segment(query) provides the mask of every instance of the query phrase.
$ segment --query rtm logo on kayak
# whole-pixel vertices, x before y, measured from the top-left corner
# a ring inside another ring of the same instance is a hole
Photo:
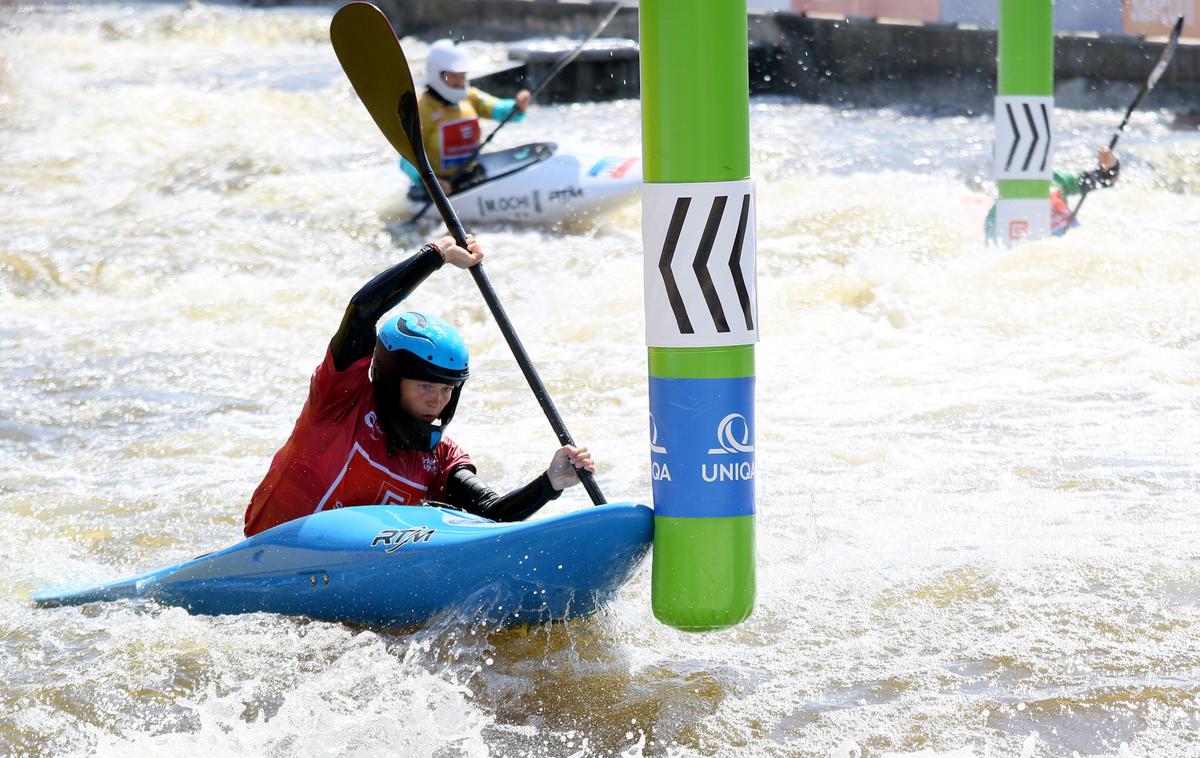
[[[581,197],[585,194],[582,188],[573,185],[557,190],[553,190],[548,193],[548,200],[551,202],[567,202],[573,199]]]
[[[387,546],[386,553],[390,553],[395,551],[407,544],[421,542],[428,542],[437,529],[425,527],[416,527],[401,530],[391,529],[381,530],[371,542],[371,547],[381,544]]]

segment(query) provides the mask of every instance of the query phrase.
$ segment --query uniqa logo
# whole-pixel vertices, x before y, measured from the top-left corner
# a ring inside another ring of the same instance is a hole
[[[718,455],[744,453],[754,453],[754,445],[750,443],[750,427],[745,417],[738,413],[731,413],[722,419],[718,426],[716,437],[720,447],[709,449],[708,454],[713,455]]]
[[[651,464],[652,481],[671,481],[671,477],[667,463],[656,461],[652,459]],[[650,414],[650,448],[652,453],[661,454],[667,454],[667,447],[658,444],[658,431],[656,423],[652,414]]]
[[[718,426],[716,435],[719,447],[709,449],[708,455],[750,454],[754,453],[754,446],[751,442],[751,433],[749,424],[745,417],[738,413],[732,413],[724,417]],[[754,479],[754,464],[752,460],[730,463],[701,464],[701,474],[704,481],[710,483],[724,481],[742,481]]]
[[[750,480],[754,478],[754,464],[750,460],[738,463],[731,463],[713,464],[710,468],[709,464],[702,464],[702,477],[705,482],[732,481]]]
[[[666,447],[658,444],[658,429],[653,414],[650,414],[649,418],[650,422],[650,448],[652,453],[664,454],[668,453]]]

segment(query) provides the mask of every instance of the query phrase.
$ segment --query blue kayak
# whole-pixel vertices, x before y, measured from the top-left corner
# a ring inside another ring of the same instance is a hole
[[[268,612],[391,628],[418,625],[445,614],[465,622],[487,621],[503,626],[565,619],[589,615],[614,596],[646,556],[652,536],[653,511],[642,504],[608,504],[535,521],[500,523],[445,508],[381,505],[340,508],[281,524],[221,551],[140,576],[83,590],[42,592],[33,597],[36,605],[45,607],[142,598],[208,615]]]

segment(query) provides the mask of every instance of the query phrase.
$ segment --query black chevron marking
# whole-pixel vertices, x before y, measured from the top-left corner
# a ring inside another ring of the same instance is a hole
[[[1012,146],[1005,165],[1005,170],[1010,172],[1016,151],[1021,139],[1019,128],[1017,126],[1011,103],[1006,103],[1005,107],[1010,123],[1014,139]]]
[[[1028,171],[1033,155],[1039,140],[1039,136],[1036,124],[1034,120],[1032,112],[1028,103],[1024,103],[1023,108],[1033,136],[1033,141],[1030,146],[1021,170]]]
[[[722,195],[715,197],[697,250],[697,254],[693,264],[693,269],[718,332],[730,332],[716,288],[707,267],[708,260],[720,225],[728,197]]]
[[[671,268],[671,263],[691,201],[691,197],[679,197],[676,202],[660,256],[658,267],[666,290],[667,296],[681,333],[686,334],[694,333],[683,300],[676,283]]]
[[[1047,105],[1043,102],[1040,106],[1042,114],[1045,133],[1047,137],[1039,170],[1043,172],[1046,168],[1051,147],[1052,132],[1049,120]]]
[[[741,262],[742,251],[747,227],[750,196],[748,192],[743,196],[740,214],[740,218],[732,252],[729,261],[729,267],[745,320],[746,328],[750,330],[754,329],[750,298],[742,271]]]

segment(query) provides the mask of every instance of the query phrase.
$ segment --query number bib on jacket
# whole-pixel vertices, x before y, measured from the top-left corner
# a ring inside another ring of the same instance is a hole
[[[444,169],[456,167],[465,163],[479,145],[481,134],[481,128],[477,117],[451,121],[440,125],[441,155],[441,167]]]

